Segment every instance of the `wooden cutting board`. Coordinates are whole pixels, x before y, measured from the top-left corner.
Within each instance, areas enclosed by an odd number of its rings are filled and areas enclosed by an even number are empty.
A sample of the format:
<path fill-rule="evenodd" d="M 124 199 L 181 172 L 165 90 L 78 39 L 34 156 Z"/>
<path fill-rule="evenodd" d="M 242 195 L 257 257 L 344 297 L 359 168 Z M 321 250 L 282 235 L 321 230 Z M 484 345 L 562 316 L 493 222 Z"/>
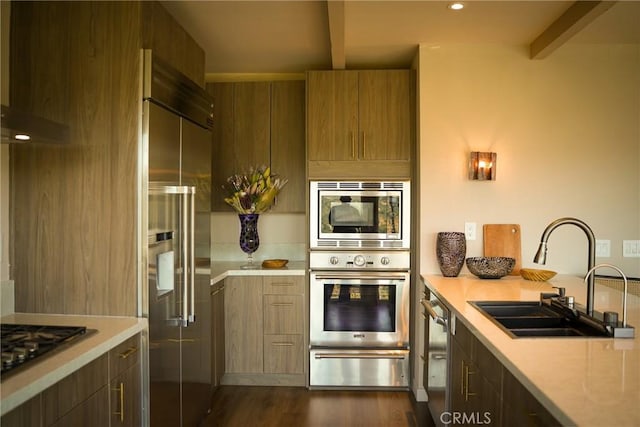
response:
<path fill-rule="evenodd" d="M 516 260 L 513 271 L 509 274 L 514 275 L 519 275 L 521 267 L 521 230 L 519 224 L 483 224 L 483 244 L 484 256 L 498 256 L 511 257 Z"/>

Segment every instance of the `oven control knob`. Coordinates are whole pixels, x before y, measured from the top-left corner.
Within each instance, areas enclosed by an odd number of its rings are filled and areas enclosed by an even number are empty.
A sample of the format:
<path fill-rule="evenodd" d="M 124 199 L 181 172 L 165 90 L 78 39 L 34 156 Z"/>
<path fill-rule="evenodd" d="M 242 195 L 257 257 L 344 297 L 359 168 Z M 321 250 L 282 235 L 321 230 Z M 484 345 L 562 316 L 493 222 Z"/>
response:
<path fill-rule="evenodd" d="M 380 261 L 382 265 L 386 266 L 390 264 L 390 258 L 386 256 L 383 256 Z"/>
<path fill-rule="evenodd" d="M 338 264 L 339 260 L 337 256 L 331 256 L 329 260 L 329 261 L 331 265 L 335 265 Z"/>
<path fill-rule="evenodd" d="M 366 262 L 366 260 L 364 256 L 362 255 L 356 255 L 353 260 L 353 264 L 356 266 L 361 267 L 365 266 Z"/>

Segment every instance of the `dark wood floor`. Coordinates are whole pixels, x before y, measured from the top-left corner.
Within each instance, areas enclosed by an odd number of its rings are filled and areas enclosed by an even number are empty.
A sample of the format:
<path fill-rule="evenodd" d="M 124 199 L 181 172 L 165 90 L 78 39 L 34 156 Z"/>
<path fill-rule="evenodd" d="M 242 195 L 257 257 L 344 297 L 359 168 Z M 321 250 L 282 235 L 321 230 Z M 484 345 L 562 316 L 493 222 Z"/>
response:
<path fill-rule="evenodd" d="M 410 392 L 392 391 L 342 391 L 310 390 L 298 387 L 268 387 L 222 386 L 215 393 L 213 397 L 212 411 L 200 427 L 266 426 L 283 427 L 326 426 L 337 427 L 365 426 L 370 427 L 378 426 L 391 427 L 400 426 L 419 427 L 432 427 L 433 424 L 425 402 L 415 403 Z"/>

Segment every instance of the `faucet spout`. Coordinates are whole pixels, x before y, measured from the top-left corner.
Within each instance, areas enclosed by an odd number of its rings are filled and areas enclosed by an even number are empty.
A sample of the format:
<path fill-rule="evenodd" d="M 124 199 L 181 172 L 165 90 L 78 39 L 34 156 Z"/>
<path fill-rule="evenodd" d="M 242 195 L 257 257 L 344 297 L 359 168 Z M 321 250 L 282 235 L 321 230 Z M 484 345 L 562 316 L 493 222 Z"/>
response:
<path fill-rule="evenodd" d="M 596 241 L 594 233 L 586 223 L 579 219 L 568 217 L 564 217 L 554 221 L 547 226 L 543 232 L 538 250 L 534 257 L 533 262 L 544 265 L 546 262 L 547 244 L 549 237 L 556 228 L 565 224 L 571 224 L 583 230 L 587 237 L 588 241 L 588 250 L 587 271 L 591 271 L 595 264 L 595 251 Z M 586 309 L 589 316 L 593 315 L 594 296 L 595 286 L 595 279 L 594 275 L 588 275 L 587 280 L 587 290 Z"/>

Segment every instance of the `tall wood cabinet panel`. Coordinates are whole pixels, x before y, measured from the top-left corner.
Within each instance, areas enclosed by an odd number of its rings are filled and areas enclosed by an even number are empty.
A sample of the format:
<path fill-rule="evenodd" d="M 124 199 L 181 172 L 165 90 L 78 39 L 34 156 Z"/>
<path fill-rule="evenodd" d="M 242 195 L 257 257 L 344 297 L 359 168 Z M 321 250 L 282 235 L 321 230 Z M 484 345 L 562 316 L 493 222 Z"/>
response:
<path fill-rule="evenodd" d="M 28 312 L 103 315 L 137 315 L 136 235 L 137 231 L 138 147 L 140 75 L 140 48 L 151 48 L 197 82 L 203 82 L 204 54 L 195 43 L 158 2 L 11 2 L 11 105 L 69 125 L 71 144 L 64 146 L 14 144 L 10 145 L 11 255 L 11 276 L 16 281 L 15 311 Z"/>
<path fill-rule="evenodd" d="M 223 201 L 226 194 L 221 187 L 226 186 L 226 180 L 229 176 L 247 171 L 250 166 L 269 165 L 270 149 L 270 88 L 268 82 L 240 82 L 236 83 L 209 83 L 206 87 L 208 92 L 212 95 L 214 102 L 214 116 L 212 154 L 212 177 L 213 187 L 211 205 L 213 211 L 229 211 L 233 210 Z"/>
<path fill-rule="evenodd" d="M 211 324 L 211 341 L 212 345 L 211 352 L 211 359 L 212 385 L 215 389 L 221 384 L 221 380 L 225 370 L 225 333 L 224 310 L 224 299 L 225 281 L 221 281 L 213 286 L 211 292 L 211 313 L 212 317 Z"/>
<path fill-rule="evenodd" d="M 302 213 L 306 212 L 304 195 L 306 189 L 305 182 L 305 81 L 278 81 L 271 83 L 271 144 L 270 161 L 272 170 L 281 176 L 287 178 L 288 182 L 278 197 L 273 208 L 273 212 L 297 212 Z"/>
<path fill-rule="evenodd" d="M 263 329 L 262 280 L 261 276 L 226 277 L 224 294 L 225 302 L 224 314 L 225 330 L 225 365 L 227 373 L 263 373 Z"/>
<path fill-rule="evenodd" d="M 415 107 L 412 71 L 406 70 L 367 70 L 363 71 L 311 71 L 307 73 L 307 128 L 308 172 L 309 178 L 410 178 L 413 142 L 415 138 L 413 113 Z"/>
<path fill-rule="evenodd" d="M 273 172 L 285 178 L 289 181 L 282 193 L 278 197 L 272 211 L 279 212 L 304 212 L 305 171 L 304 162 L 304 81 L 284 81 L 272 82 L 262 81 L 260 82 L 234 82 L 208 83 L 205 88 L 214 98 L 213 150 L 212 159 L 213 188 L 211 205 L 212 211 L 231 212 L 232 208 L 224 202 L 225 191 L 221 190 L 229 176 L 246 171 L 252 166 L 270 166 Z"/>

